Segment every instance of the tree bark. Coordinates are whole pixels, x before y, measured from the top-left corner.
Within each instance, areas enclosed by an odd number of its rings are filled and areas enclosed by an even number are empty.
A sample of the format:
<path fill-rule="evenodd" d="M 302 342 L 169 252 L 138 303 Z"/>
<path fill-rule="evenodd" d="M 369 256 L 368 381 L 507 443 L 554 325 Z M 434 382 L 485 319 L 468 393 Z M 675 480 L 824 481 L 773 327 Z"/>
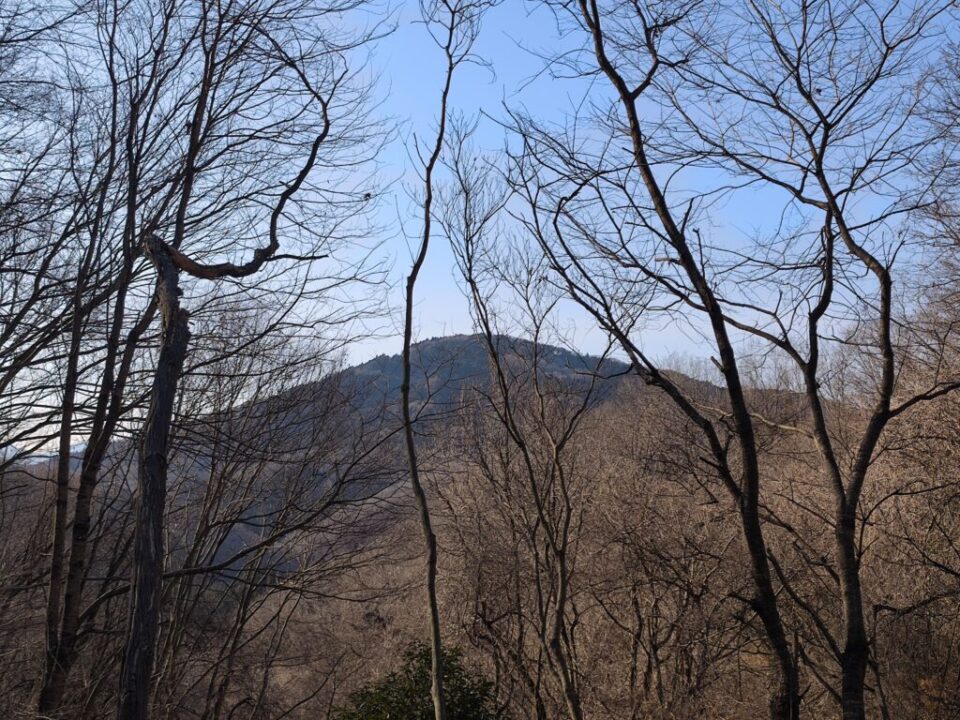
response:
<path fill-rule="evenodd" d="M 119 720 L 144 720 L 148 717 L 150 683 L 158 629 L 162 579 L 163 550 L 163 522 L 167 475 L 168 443 L 178 383 L 186 356 L 189 339 L 188 314 L 179 305 L 179 273 L 165 244 L 156 237 L 146 242 L 146 251 L 158 274 L 156 296 L 163 320 L 163 335 L 157 370 L 152 384 L 150 406 L 141 445 L 137 511 L 134 541 L 133 576 L 131 586 L 127 638 L 121 675 L 118 715 Z"/>
<path fill-rule="evenodd" d="M 843 720 L 865 720 L 865 676 L 869 659 L 869 646 L 865 628 L 859 566 L 855 542 L 855 517 L 853 508 L 843 507 L 837 523 L 836 540 L 838 551 L 838 565 L 843 616 L 844 642 L 841 658 L 841 707 Z"/>
<path fill-rule="evenodd" d="M 774 720 L 798 720 L 800 716 L 799 672 L 792 649 L 786 637 L 773 585 L 756 504 L 741 510 L 743 531 L 750 553 L 753 577 L 756 593 L 754 607 L 764 627 L 765 634 L 774 654 L 777 681 L 770 698 L 770 717 Z"/>

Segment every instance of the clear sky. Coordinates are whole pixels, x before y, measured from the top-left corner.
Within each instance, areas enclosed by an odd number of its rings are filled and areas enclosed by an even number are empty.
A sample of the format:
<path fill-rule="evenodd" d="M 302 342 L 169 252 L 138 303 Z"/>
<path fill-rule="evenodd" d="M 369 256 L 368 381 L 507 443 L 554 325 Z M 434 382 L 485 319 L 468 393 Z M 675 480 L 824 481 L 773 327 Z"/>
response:
<path fill-rule="evenodd" d="M 377 222 L 383 230 L 383 248 L 392 260 L 390 302 L 394 312 L 376 337 L 352 345 L 348 362 L 360 362 L 380 353 L 395 354 L 402 348 L 399 332 L 403 294 L 402 282 L 410 266 L 421 225 L 418 208 L 409 201 L 410 190 L 418 187 L 419 180 L 409 155 L 414 135 L 429 140 L 435 132 L 444 58 L 419 21 L 419 4 L 411 0 L 397 6 L 395 31 L 377 42 L 370 63 L 380 115 L 392 118 L 398 129 L 394 140 L 378 158 L 385 176 L 395 181 L 379 206 Z M 539 3 L 507 0 L 485 15 L 475 52 L 488 66 L 466 65 L 457 70 L 452 96 L 452 111 L 481 118 L 473 142 L 480 151 L 500 152 L 508 136 L 499 121 L 505 119 L 506 107 L 523 108 L 541 121 L 560 121 L 583 102 L 584 96 L 608 91 L 608 87 L 585 80 L 554 80 L 544 71 L 545 59 L 583 40 L 561 34 L 553 15 Z M 416 290 L 415 337 L 419 339 L 473 331 L 468 305 L 458 283 L 453 255 L 443 235 L 435 235 Z M 647 351 L 654 357 L 683 356 L 705 358 L 710 352 L 691 328 L 668 322 L 646 329 L 643 339 Z M 570 302 L 561 308 L 559 320 L 564 333 L 582 352 L 600 352 L 606 340 L 592 319 Z M 749 193 L 736 199 L 751 206 L 744 216 L 757 223 L 763 203 L 752 202 Z M 400 228 L 405 227 L 412 239 L 406 240 Z M 738 211 L 743 209 L 730 206 L 725 214 Z"/>
<path fill-rule="evenodd" d="M 391 301 L 397 315 L 381 337 L 360 343 L 351 350 L 350 362 L 362 361 L 375 354 L 400 352 L 400 339 L 397 333 L 402 295 L 401 281 L 409 269 L 421 226 L 417 208 L 409 202 L 409 191 L 417 187 L 416 165 L 409 156 L 414 135 L 428 141 L 435 132 L 443 68 L 443 54 L 433 43 L 419 19 L 418 3 L 408 1 L 398 8 L 395 31 L 378 42 L 371 61 L 371 70 L 377 74 L 375 92 L 382 100 L 377 112 L 393 118 L 398 128 L 395 140 L 378 158 L 387 177 L 396 179 L 380 206 L 378 223 L 384 230 L 384 249 L 393 261 Z M 487 13 L 475 51 L 489 66 L 465 65 L 458 69 L 452 95 L 453 111 L 480 120 L 473 141 L 479 151 L 501 151 L 506 141 L 506 133 L 497 121 L 505 116 L 505 105 L 527 107 L 542 119 L 559 119 L 575 104 L 586 85 L 555 82 L 541 73 L 545 62 L 536 55 L 539 50 L 552 54 L 562 46 L 552 14 L 519 0 L 509 0 Z M 435 235 L 417 287 L 416 335 L 419 339 L 473 331 L 468 306 L 457 281 L 454 259 L 444 236 Z M 567 327 L 576 326 L 577 345 L 587 352 L 599 349 L 602 341 L 591 320 L 568 307 L 562 319 Z M 405 240 L 400 226 L 404 226 L 413 239 Z"/>
<path fill-rule="evenodd" d="M 421 224 L 417 206 L 409 201 L 409 192 L 417 187 L 416 165 L 409 157 L 414 136 L 429 141 L 435 131 L 444 59 L 419 20 L 419 3 L 409 0 L 397 5 L 394 32 L 377 42 L 370 64 L 380 116 L 392 118 L 398 130 L 392 143 L 379 155 L 383 176 L 393 181 L 378 209 L 377 223 L 383 230 L 382 245 L 393 264 L 390 303 L 394 310 L 392 321 L 385 323 L 378 337 L 354 345 L 349 361 L 358 362 L 380 353 L 396 354 L 402 346 L 398 332 L 403 294 L 402 280 L 408 271 Z M 593 100 L 610 92 L 603 80 L 554 80 L 544 71 L 544 57 L 554 57 L 582 39 L 559 32 L 552 14 L 539 3 L 506 0 L 486 15 L 475 51 L 489 66 L 463 65 L 454 81 L 452 109 L 469 117 L 484 113 L 473 140 L 480 150 L 496 152 L 505 146 L 507 134 L 498 122 L 506 116 L 505 105 L 523 109 L 543 122 L 559 122 L 581 103 L 587 92 Z M 445 238 L 438 234 L 434 239 L 417 288 L 415 334 L 418 339 L 473 331 L 467 304 L 458 284 L 454 260 Z M 734 192 L 726 202 L 710 210 L 710 242 L 733 248 L 758 235 L 775 234 L 787 201 L 778 191 L 750 186 Z M 645 328 L 642 343 L 649 354 L 660 359 L 678 355 L 704 359 L 712 350 L 692 329 L 667 321 L 660 327 Z M 561 320 L 578 349 L 594 353 L 603 347 L 604 339 L 591 318 L 567 304 Z M 687 172 L 686 183 L 716 183 L 716 176 L 703 176 Z"/>

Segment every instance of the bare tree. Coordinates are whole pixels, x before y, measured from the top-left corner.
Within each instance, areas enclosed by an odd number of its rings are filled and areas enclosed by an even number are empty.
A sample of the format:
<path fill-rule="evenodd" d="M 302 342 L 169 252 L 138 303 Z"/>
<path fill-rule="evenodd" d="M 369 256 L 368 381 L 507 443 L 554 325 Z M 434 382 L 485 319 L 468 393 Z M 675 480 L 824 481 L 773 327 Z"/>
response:
<path fill-rule="evenodd" d="M 414 426 L 415 412 L 410 401 L 415 290 L 418 277 L 427 257 L 433 226 L 435 182 L 434 176 L 443 152 L 451 109 L 449 105 L 454 74 L 458 67 L 470 60 L 473 45 L 477 37 L 483 12 L 495 3 L 488 0 L 420 0 L 421 16 L 434 41 L 443 52 L 445 61 L 436 135 L 425 156 L 416 148 L 422 167 L 423 194 L 422 199 L 422 232 L 411 270 L 406 279 L 402 363 L 401 400 L 405 440 L 411 487 L 418 507 L 426 554 L 426 594 L 430 623 L 432 678 L 432 698 L 436 720 L 445 720 L 440 615 L 436 589 L 437 569 L 437 544 L 431 522 L 429 506 L 420 477 Z"/>
<path fill-rule="evenodd" d="M 141 449 L 129 623 L 123 669 L 118 717 L 141 718 L 148 717 L 148 697 L 157 629 L 163 557 L 163 523 L 169 436 L 178 383 L 185 359 L 189 337 L 187 312 L 180 307 L 180 271 L 201 279 L 244 278 L 257 272 L 268 262 L 274 260 L 280 248 L 279 228 L 287 204 L 304 183 L 317 161 L 319 152 L 330 133 L 332 96 L 349 72 L 334 60 L 333 67 L 325 67 L 327 87 L 316 87 L 308 75 L 310 58 L 290 56 L 275 36 L 255 25 L 259 19 L 242 11 L 237 15 L 221 13 L 201 17 L 201 22 L 213 21 L 218 27 L 205 54 L 205 76 L 210 79 L 229 69 L 232 61 L 223 59 L 220 32 L 238 30 L 237 42 L 263 41 L 277 67 L 292 71 L 292 81 L 301 83 L 303 94 L 315 103 L 320 127 L 299 173 L 282 189 L 269 217 L 269 243 L 255 250 L 252 259 L 242 264 L 199 262 L 179 249 L 187 238 L 186 214 L 199 173 L 197 163 L 201 134 L 214 129 L 206 121 L 212 81 L 202 84 L 187 125 L 190 138 L 173 235 L 168 244 L 151 230 L 144 241 L 144 250 L 157 272 L 156 302 L 163 322 L 163 334 Z M 331 54 L 330 48 L 323 48 L 323 54 Z"/>
<path fill-rule="evenodd" d="M 70 672 L 98 605 L 86 606 L 89 575 L 106 530 L 104 508 L 113 502 L 99 482 L 116 467 L 143 421 L 156 338 L 150 333 L 159 308 L 166 331 L 162 366 L 175 378 L 186 335 L 177 297 L 181 290 L 194 298 L 194 309 L 211 315 L 251 298 L 273 296 L 266 334 L 296 327 L 307 333 L 325 322 L 345 325 L 364 310 L 326 309 L 327 317 L 310 317 L 299 310 L 333 296 L 351 280 L 372 281 L 362 244 L 350 245 L 362 228 L 362 207 L 374 194 L 362 167 L 372 135 L 363 110 L 365 88 L 352 71 L 355 50 L 378 31 L 376 26 L 346 34 L 336 23 L 362 2 L 320 4 L 290 0 L 278 3 L 222 4 L 175 2 L 88 5 L 62 17 L 11 5 L 4 50 L 21 76 L 3 85 L 4 109 L 22 120 L 32 134 L 22 167 L 9 165 L 11 200 L 18 200 L 3 233 L 4 290 L 3 363 L 3 465 L 55 440 L 59 447 L 53 507 L 49 590 L 46 594 L 46 652 L 38 705 L 41 714 L 56 714 L 63 701 Z M 151 413 L 146 470 L 163 473 L 157 456 L 173 406 L 173 392 Z M 234 279 L 259 269 L 255 284 L 232 284 L 232 292 L 206 291 L 195 279 Z M 147 289 L 151 260 L 163 269 L 160 293 Z M 308 177 L 312 167 L 325 168 L 323 185 Z M 166 269 L 189 276 L 181 289 Z M 231 262 L 249 249 L 254 260 Z M 59 62 L 36 62 L 44 51 Z M 74 457 L 77 442 L 84 444 L 80 462 Z M 305 155 L 310 162 L 291 178 Z"/>
<path fill-rule="evenodd" d="M 380 136 L 368 119 L 361 47 L 380 32 L 366 0 L 100 0 L 63 6 L 12 2 L 0 9 L 0 713 L 61 717 L 284 717 L 329 714 L 345 694 L 386 667 L 381 657 L 430 625 L 433 716 L 445 718 L 442 646 L 457 637 L 469 659 L 492 672 L 500 718 L 755 716 L 769 691 L 771 717 L 955 717 L 960 585 L 958 451 L 958 55 L 950 30 L 956 2 L 799 2 L 542 0 L 560 30 L 546 75 L 585 94 L 561 122 L 540 108 L 508 110 L 508 153 L 496 159 L 470 156 L 471 125 L 456 118 L 452 91 L 474 52 L 482 17 L 496 0 L 423 0 L 413 7 L 444 60 L 436 132 L 413 140 L 415 251 L 405 281 L 403 355 L 340 374 L 342 355 L 382 276 L 370 255 L 368 217 L 379 191 L 367 173 Z M 417 344 L 414 308 L 439 233 L 450 240 L 479 335 Z M 558 349 L 571 306 L 590 315 L 610 344 L 599 360 Z M 680 366 L 653 327 L 693 337 L 702 360 Z M 398 407 L 380 403 L 371 375 L 400 383 Z M 486 371 L 476 388 L 454 379 L 463 362 Z M 419 533 L 409 526 L 402 480 L 409 482 Z M 446 370 L 416 366 L 440 346 Z"/>
<path fill-rule="evenodd" d="M 762 4 L 739 8 L 710 4 L 599 3 L 588 0 L 554 7 L 584 39 L 581 48 L 558 61 L 559 71 L 603 76 L 614 97 L 595 125 L 604 135 L 592 146 L 518 117 L 525 150 L 516 165 L 516 183 L 531 207 L 527 221 L 563 287 L 618 341 L 643 379 L 664 391 L 703 432 L 705 458 L 736 504 L 756 588 L 747 603 L 758 614 L 775 661 L 776 689 L 770 715 L 795 719 L 800 713 L 799 649 L 789 641 L 779 583 L 785 584 L 789 601 L 810 609 L 778 569 L 769 544 L 758 435 L 767 421 L 751 399 L 744 370 L 750 340 L 763 356 L 779 356 L 792 363 L 807 407 L 802 421 L 779 429 L 809 438 L 821 456 L 822 480 L 833 494 L 834 508 L 823 529 L 834 534 L 837 638 L 831 621 L 814 620 L 838 672 L 837 688 L 826 682 L 846 718 L 864 718 L 865 675 L 870 656 L 860 572 L 862 553 L 859 508 L 865 482 L 889 421 L 915 405 L 956 389 L 956 378 L 938 377 L 922 391 L 900 399 L 896 376 L 911 341 L 893 281 L 895 270 L 906 281 L 921 249 L 909 226 L 930 200 L 930 184 L 912 179 L 933 139 L 916 112 L 927 74 L 923 63 L 949 4 L 922 3 L 914 7 L 809 3 L 793 8 Z M 726 398 L 723 408 L 704 407 L 662 372 L 638 339 L 637 325 L 659 312 L 690 323 L 709 340 Z M 760 190 L 783 210 L 767 236 L 748 237 L 745 249 L 712 239 L 706 225 L 716 221 L 718 203 Z M 846 348 L 871 378 L 860 396 L 848 391 L 842 399 L 859 407 L 858 438 L 840 437 L 831 425 L 827 359 L 823 345 Z M 683 190 L 684 178 L 703 168 L 717 174 L 704 189 Z M 858 198 L 884 198 L 875 211 L 856 206 Z M 624 134 L 630 151 L 620 151 Z M 903 85 L 917 88 L 904 96 Z"/>
<path fill-rule="evenodd" d="M 535 605 L 540 611 L 537 632 L 543 652 L 561 687 L 566 713 L 574 720 L 584 717 L 571 629 L 574 603 L 571 579 L 583 508 L 577 500 L 575 463 L 566 456 L 573 451 L 575 437 L 592 402 L 600 369 L 586 366 L 587 386 L 568 391 L 544 371 L 540 338 L 558 299 L 538 293 L 538 268 L 524 265 L 513 271 L 505 253 L 491 249 L 489 238 L 505 200 L 490 177 L 491 169 L 468 153 L 469 128 L 461 125 L 451 139 L 451 166 L 454 177 L 453 189 L 442 224 L 452 243 L 490 366 L 493 390 L 487 399 L 500 426 L 495 425 L 490 439 L 481 425 L 468 428 L 464 435 L 478 438 L 474 452 L 483 455 L 485 443 L 500 448 L 505 440 L 516 452 L 497 451 L 492 458 L 476 461 L 487 482 L 513 506 L 505 511 L 519 513 L 514 526 L 537 568 Z M 511 286 L 525 311 L 533 341 L 514 347 L 496 331 L 489 303 L 489 283 Z M 512 486 L 517 476 L 524 478 L 526 488 Z"/>

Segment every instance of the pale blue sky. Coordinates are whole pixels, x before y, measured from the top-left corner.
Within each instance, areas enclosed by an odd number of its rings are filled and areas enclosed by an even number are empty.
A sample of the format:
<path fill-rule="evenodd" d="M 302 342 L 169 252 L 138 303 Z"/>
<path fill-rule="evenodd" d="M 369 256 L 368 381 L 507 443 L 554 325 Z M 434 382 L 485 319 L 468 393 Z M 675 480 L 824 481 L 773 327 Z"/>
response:
<path fill-rule="evenodd" d="M 536 51 L 554 52 L 562 46 L 552 14 L 519 0 L 509 0 L 487 14 L 474 52 L 489 66 L 465 65 L 458 69 L 451 98 L 454 111 L 480 120 L 473 141 L 479 151 L 497 152 L 504 147 L 506 134 L 496 121 L 505 115 L 504 105 L 525 106 L 542 119 L 559 119 L 576 103 L 586 84 L 554 81 L 541 72 L 544 64 Z M 429 141 L 435 129 L 444 58 L 419 22 L 418 3 L 408 2 L 398 8 L 395 31 L 378 42 L 370 67 L 377 74 L 376 91 L 383 100 L 378 112 L 393 117 L 399 128 L 396 138 L 378 158 L 387 177 L 397 179 L 379 210 L 379 223 L 384 229 L 384 246 L 394 264 L 391 304 L 398 309 L 402 302 L 402 279 L 409 269 L 412 251 L 400 231 L 401 221 L 414 236 L 421 229 L 417 209 L 409 203 L 408 192 L 419 181 L 408 154 L 415 134 Z M 454 258 L 443 235 L 435 235 L 417 287 L 416 334 L 419 339 L 473 331 L 466 300 L 458 286 Z M 399 313 L 385 330 L 386 336 L 361 342 L 351 350 L 350 362 L 361 361 L 379 353 L 398 353 L 401 339 L 395 333 L 400 321 Z M 562 320 L 567 331 L 576 326 L 576 344 L 586 351 L 600 350 L 602 340 L 592 321 L 571 307 L 564 311 Z"/>
<path fill-rule="evenodd" d="M 381 204 L 377 221 L 384 230 L 384 249 L 393 261 L 391 304 L 395 311 L 378 336 L 355 344 L 350 351 L 349 362 L 359 362 L 378 354 L 399 352 L 403 278 L 408 273 L 417 236 L 408 244 L 400 230 L 402 224 L 414 235 L 420 231 L 419 208 L 409 203 L 409 189 L 420 183 L 409 155 L 414 134 L 429 141 L 435 131 L 444 59 L 419 20 L 418 3 L 411 1 L 397 7 L 395 31 L 378 42 L 369 65 L 375 76 L 375 95 L 382 100 L 377 112 L 393 118 L 399 129 L 393 142 L 378 157 L 384 176 L 395 180 L 388 195 Z M 481 151 L 497 152 L 505 146 L 506 133 L 497 121 L 505 117 L 505 106 L 523 108 L 543 122 L 558 122 L 582 104 L 585 93 L 594 98 L 609 91 L 604 81 L 553 79 L 544 70 L 544 57 L 554 56 L 581 38 L 561 35 L 553 15 L 538 3 L 508 0 L 486 14 L 475 52 L 488 66 L 465 65 L 458 70 L 451 99 L 454 112 L 481 117 L 473 141 Z M 473 331 L 467 303 L 458 285 L 454 259 L 445 238 L 436 234 L 416 290 L 415 334 L 418 339 Z M 711 351 L 692 329 L 666 318 L 644 330 L 643 343 L 653 357 L 682 356 L 705 358 Z M 561 308 L 559 322 L 566 337 L 584 352 L 598 352 L 605 348 L 605 339 L 592 318 L 569 302 Z M 775 219 L 762 211 L 766 203 L 755 201 L 748 190 L 721 212 L 732 231 L 748 232 Z"/>
<path fill-rule="evenodd" d="M 435 130 L 444 57 L 419 22 L 418 3 L 411 0 L 397 5 L 395 31 L 378 42 L 368 66 L 375 77 L 374 95 L 379 101 L 378 114 L 393 118 L 398 128 L 393 141 L 378 157 L 383 176 L 394 181 L 378 210 L 377 223 L 383 229 L 382 246 L 393 262 L 391 302 L 394 318 L 382 326 L 380 336 L 354 345 L 348 360 L 358 362 L 377 354 L 398 352 L 402 281 L 410 266 L 411 252 L 400 229 L 404 224 L 415 245 L 420 227 L 418 208 L 409 202 L 408 191 L 419 182 L 409 155 L 414 134 L 429 141 Z M 543 56 L 555 56 L 581 38 L 560 35 L 553 16 L 538 3 L 507 0 L 486 15 L 475 51 L 490 67 L 462 66 L 455 79 L 452 100 L 453 110 L 471 117 L 482 111 L 493 118 L 482 118 L 473 140 L 480 150 L 495 152 L 503 148 L 507 134 L 495 121 L 505 116 L 504 104 L 526 110 L 543 122 L 560 121 L 581 103 L 586 92 L 594 100 L 610 92 L 603 80 L 591 87 L 587 80 L 554 80 L 545 72 Z M 467 304 L 458 286 L 454 261 L 445 239 L 439 233 L 434 239 L 417 288 L 415 332 L 418 339 L 473 331 Z M 725 203 L 711 209 L 710 240 L 731 248 L 764 231 L 775 232 L 787 200 L 780 192 L 747 188 L 735 192 Z M 652 356 L 661 358 L 678 355 L 705 358 L 712 350 L 692 329 L 669 321 L 644 330 L 643 345 Z M 568 305 L 563 309 L 562 323 L 578 348 L 594 353 L 603 347 L 603 339 L 592 320 Z M 716 183 L 719 176 L 709 171 L 686 171 L 686 184 Z"/>

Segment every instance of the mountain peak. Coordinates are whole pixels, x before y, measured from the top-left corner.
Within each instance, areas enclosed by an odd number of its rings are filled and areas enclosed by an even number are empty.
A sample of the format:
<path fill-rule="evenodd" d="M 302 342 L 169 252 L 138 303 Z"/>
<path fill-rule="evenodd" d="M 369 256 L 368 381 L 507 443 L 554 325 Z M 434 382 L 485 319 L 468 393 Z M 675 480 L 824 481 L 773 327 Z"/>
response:
<path fill-rule="evenodd" d="M 420 340 L 412 345 L 412 397 L 419 402 L 430 398 L 435 402 L 454 402 L 465 388 L 487 386 L 490 376 L 489 355 L 486 338 L 479 334 L 457 334 Z M 555 345 L 537 344 L 528 339 L 503 334 L 494 336 L 493 342 L 505 365 L 512 367 L 530 367 L 535 360 L 539 373 L 556 378 L 563 378 L 573 381 L 601 368 L 606 375 L 621 372 L 628 366 L 621 362 L 578 353 L 572 350 Z M 344 379 L 375 387 L 380 394 L 392 398 L 398 397 L 402 376 L 402 359 L 399 353 L 391 355 L 384 354 L 344 370 Z"/>

